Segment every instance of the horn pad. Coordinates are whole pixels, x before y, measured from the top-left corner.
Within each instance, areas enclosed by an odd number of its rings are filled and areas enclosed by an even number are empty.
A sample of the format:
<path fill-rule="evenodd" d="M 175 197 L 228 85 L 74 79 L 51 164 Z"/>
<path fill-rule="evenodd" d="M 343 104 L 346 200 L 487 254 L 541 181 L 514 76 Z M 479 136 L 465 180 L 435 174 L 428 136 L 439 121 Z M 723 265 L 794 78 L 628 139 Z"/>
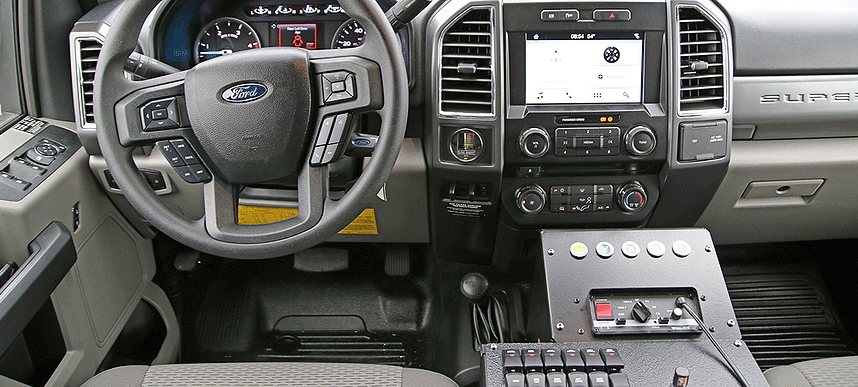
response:
<path fill-rule="evenodd" d="M 244 51 L 202 62 L 188 72 L 185 81 L 185 93 L 189 119 L 194 132 L 211 164 L 211 168 L 229 183 L 247 184 L 267 182 L 295 174 L 303 163 L 310 124 L 312 101 L 308 56 L 305 50 L 294 48 L 264 48 Z"/>

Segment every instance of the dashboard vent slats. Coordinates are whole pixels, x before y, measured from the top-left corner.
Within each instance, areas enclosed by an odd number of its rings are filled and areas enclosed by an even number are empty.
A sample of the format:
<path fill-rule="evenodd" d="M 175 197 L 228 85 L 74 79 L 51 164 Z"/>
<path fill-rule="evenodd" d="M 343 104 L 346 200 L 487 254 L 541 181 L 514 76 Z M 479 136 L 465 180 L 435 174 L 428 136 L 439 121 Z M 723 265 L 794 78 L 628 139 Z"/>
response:
<path fill-rule="evenodd" d="M 680 111 L 686 112 L 713 109 L 721 109 L 725 108 L 724 69 L 724 48 L 721 34 L 715 24 L 697 9 L 690 7 L 681 7 L 679 11 L 680 85 Z"/>
<path fill-rule="evenodd" d="M 469 11 L 448 28 L 442 38 L 440 73 L 441 112 L 447 114 L 483 116 L 493 114 L 494 89 L 493 74 L 494 68 L 493 51 L 493 28 L 491 10 L 487 8 L 477 8 Z"/>
<path fill-rule="evenodd" d="M 78 40 L 78 48 L 79 84 L 80 90 L 78 103 L 82 110 L 80 120 L 80 126 L 87 128 L 95 128 L 94 101 L 94 84 L 96 64 L 102 47 L 102 43 L 96 39 L 88 38 L 82 38 Z"/>

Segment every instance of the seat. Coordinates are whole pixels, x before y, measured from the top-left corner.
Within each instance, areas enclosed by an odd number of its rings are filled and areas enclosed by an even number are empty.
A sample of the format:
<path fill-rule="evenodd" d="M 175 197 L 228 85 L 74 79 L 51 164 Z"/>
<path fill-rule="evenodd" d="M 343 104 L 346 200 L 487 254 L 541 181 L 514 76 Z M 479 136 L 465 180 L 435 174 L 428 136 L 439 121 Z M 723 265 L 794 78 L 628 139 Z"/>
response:
<path fill-rule="evenodd" d="M 95 376 L 85 383 L 82 387 L 159 387 L 163 386 L 178 387 L 201 386 L 211 387 L 230 386 L 242 386 L 265 387 L 269 386 L 288 387 L 308 386 L 327 387 L 459 387 L 452 380 L 438 373 L 419 369 L 380 365 L 351 364 L 260 362 L 258 363 L 227 363 L 183 364 L 144 366 L 127 366 L 110 369 Z"/>
<path fill-rule="evenodd" d="M 791 365 L 774 367 L 763 373 L 771 387 L 848 387 L 855 386 L 858 380 L 858 356 L 830 358 L 799 362 Z"/>

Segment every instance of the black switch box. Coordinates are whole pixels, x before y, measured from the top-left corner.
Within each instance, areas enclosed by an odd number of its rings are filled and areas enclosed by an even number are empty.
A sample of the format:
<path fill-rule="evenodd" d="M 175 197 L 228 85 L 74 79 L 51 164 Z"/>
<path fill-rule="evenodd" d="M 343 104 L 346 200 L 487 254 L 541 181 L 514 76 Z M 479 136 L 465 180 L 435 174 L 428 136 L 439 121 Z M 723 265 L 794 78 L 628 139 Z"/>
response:
<path fill-rule="evenodd" d="M 699 161 L 715 159 L 725 157 L 727 149 L 727 123 L 724 119 L 718 121 L 714 121 L 687 123 L 680 124 L 680 136 L 681 140 L 680 149 L 680 161 Z"/>

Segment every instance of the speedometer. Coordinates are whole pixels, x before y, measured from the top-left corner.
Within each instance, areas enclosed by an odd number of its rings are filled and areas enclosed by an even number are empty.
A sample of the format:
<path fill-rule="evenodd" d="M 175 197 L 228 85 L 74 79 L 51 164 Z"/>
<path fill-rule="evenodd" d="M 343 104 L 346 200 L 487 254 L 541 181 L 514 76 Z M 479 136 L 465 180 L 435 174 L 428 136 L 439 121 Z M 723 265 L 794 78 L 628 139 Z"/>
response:
<path fill-rule="evenodd" d="M 366 35 L 364 28 L 354 19 L 350 19 L 342 24 L 336 32 L 331 46 L 335 49 L 359 47 L 357 46 L 361 46 Z"/>
<path fill-rule="evenodd" d="M 243 21 L 232 17 L 226 17 L 217 19 L 206 25 L 198 35 L 194 49 L 195 60 L 199 63 L 213 58 L 234 53 L 234 52 L 261 47 L 261 43 L 257 34 L 250 25 Z"/>

